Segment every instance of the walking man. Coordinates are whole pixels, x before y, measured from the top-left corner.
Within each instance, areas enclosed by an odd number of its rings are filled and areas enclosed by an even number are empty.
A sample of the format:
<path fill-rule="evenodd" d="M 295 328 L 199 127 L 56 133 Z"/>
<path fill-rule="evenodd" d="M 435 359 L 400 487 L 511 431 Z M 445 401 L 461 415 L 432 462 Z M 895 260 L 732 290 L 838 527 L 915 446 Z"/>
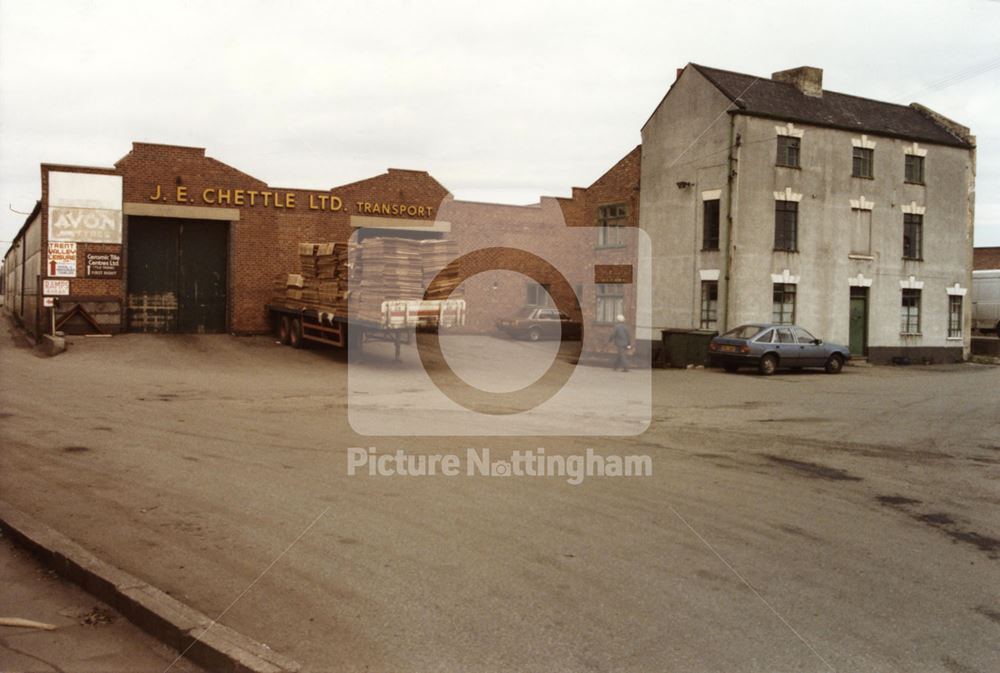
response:
<path fill-rule="evenodd" d="M 613 331 L 609 340 L 617 349 L 617 356 L 614 363 L 613 370 L 617 371 L 620 366 L 624 373 L 629 371 L 628 366 L 627 354 L 632 345 L 632 339 L 626 324 L 624 315 L 620 314 L 616 316 L 616 320 Z"/>

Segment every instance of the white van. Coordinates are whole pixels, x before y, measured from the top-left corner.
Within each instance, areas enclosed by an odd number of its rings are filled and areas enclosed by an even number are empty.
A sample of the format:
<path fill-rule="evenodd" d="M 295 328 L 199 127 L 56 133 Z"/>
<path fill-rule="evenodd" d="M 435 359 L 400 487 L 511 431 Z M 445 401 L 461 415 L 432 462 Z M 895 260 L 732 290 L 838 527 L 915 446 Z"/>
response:
<path fill-rule="evenodd" d="M 1000 335 L 1000 270 L 978 270 L 973 272 L 972 302 L 973 318 L 973 330 Z"/>

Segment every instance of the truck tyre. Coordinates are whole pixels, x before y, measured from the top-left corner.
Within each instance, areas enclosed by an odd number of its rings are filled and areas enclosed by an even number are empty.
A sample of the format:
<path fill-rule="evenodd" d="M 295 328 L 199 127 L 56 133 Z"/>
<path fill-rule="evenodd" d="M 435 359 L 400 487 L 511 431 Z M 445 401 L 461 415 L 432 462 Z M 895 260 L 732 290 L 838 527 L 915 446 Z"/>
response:
<path fill-rule="evenodd" d="M 776 355 L 770 353 L 765 355 L 761 358 L 758 366 L 758 370 L 761 375 L 769 376 L 774 374 L 777 370 L 778 364 L 778 359 Z"/>
<path fill-rule="evenodd" d="M 844 358 L 838 354 L 834 354 L 830 356 L 825 365 L 825 371 L 829 374 L 838 374 L 842 371 L 844 364 Z"/>
<path fill-rule="evenodd" d="M 283 345 L 288 345 L 290 341 L 291 325 L 289 316 L 280 316 L 277 321 L 278 342 Z"/>
<path fill-rule="evenodd" d="M 293 318 L 290 322 L 289 343 L 292 347 L 297 349 L 303 347 L 302 330 L 302 326 L 299 318 Z"/>
<path fill-rule="evenodd" d="M 533 328 L 529 330 L 527 335 L 529 341 L 535 342 L 539 341 L 541 337 L 541 331 L 537 328 Z"/>

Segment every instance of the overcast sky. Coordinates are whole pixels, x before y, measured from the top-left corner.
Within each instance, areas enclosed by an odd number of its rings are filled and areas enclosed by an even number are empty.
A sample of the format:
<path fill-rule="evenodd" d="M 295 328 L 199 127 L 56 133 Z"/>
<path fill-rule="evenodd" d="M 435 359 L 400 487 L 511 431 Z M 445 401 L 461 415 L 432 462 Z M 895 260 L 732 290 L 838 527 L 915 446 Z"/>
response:
<path fill-rule="evenodd" d="M 690 61 L 759 75 L 804 64 L 822 67 L 826 89 L 903 103 L 916 100 L 970 127 L 978 138 L 976 245 L 1000 245 L 1000 2 L 981 0 L 873 2 L 593 2 L 288 2 L 189 2 L 0 0 L 0 249 L 4 251 L 25 218 L 13 211 L 29 211 L 38 197 L 40 162 L 109 166 L 128 152 L 133 140 L 200 146 L 211 156 L 276 186 L 327 189 L 399 167 L 428 170 L 459 198 L 516 203 L 535 203 L 540 195 L 568 195 L 572 185 L 587 186 L 640 141 L 640 129 L 674 78 L 675 69 Z"/>

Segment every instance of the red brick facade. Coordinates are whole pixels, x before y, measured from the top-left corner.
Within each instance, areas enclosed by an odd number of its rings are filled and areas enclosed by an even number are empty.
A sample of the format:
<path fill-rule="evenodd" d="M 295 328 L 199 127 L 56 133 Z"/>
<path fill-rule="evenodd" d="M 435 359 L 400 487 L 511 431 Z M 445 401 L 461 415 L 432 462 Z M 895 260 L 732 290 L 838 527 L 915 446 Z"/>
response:
<path fill-rule="evenodd" d="M 109 169 L 46 164 L 42 166 L 42 251 L 47 250 L 48 212 L 48 175 L 51 171 L 119 175 L 123 178 L 123 200 L 126 211 L 122 245 L 78 243 L 78 269 L 82 269 L 87 251 L 122 252 L 124 267 L 128 254 L 128 210 L 130 204 L 238 209 L 240 219 L 229 223 L 228 288 L 229 301 L 227 321 L 231 333 L 263 332 L 268 328 L 264 306 L 271 296 L 274 276 L 297 269 L 297 243 L 304 241 L 346 241 L 353 231 L 349 222 L 352 215 L 372 215 L 375 208 L 395 218 L 433 220 L 448 191 L 425 172 L 391 169 L 385 174 L 323 192 L 311 190 L 277 188 L 205 155 L 204 149 L 134 142 L 132 151 Z M 71 278 L 71 295 L 60 303 L 64 310 L 76 303 L 100 299 L 117 301 L 122 308 L 126 303 L 127 277 L 119 279 Z M 123 310 L 119 330 L 125 326 Z"/>
<path fill-rule="evenodd" d="M 572 199 L 560 199 L 568 223 L 572 226 L 597 227 L 600 207 L 618 204 L 625 204 L 625 226 L 635 228 L 639 227 L 639 210 L 641 146 L 636 146 L 587 189 L 574 188 Z M 630 238 L 630 244 L 621 248 L 602 248 L 596 251 L 595 259 L 604 269 L 599 281 L 596 268 L 590 275 L 584 287 L 583 304 L 593 307 L 597 304 L 596 283 L 612 282 L 616 281 L 624 284 L 624 313 L 628 324 L 634 327 L 636 314 L 636 285 L 637 275 L 634 270 L 630 282 L 624 277 L 622 267 L 634 266 L 638 254 Z M 584 351 L 600 350 L 606 345 L 611 333 L 611 326 L 606 324 L 591 324 L 586 326 Z M 616 277 L 602 274 L 618 274 Z"/>
<path fill-rule="evenodd" d="M 368 218 L 366 226 L 377 226 L 379 217 L 451 224 L 449 236 L 458 242 L 460 250 L 478 250 L 464 261 L 466 299 L 469 305 L 468 328 L 475 331 L 491 331 L 495 317 L 514 313 L 526 303 L 527 279 L 508 272 L 502 284 L 491 269 L 501 267 L 533 277 L 538 283 L 550 285 L 560 307 L 573 306 L 573 291 L 583 292 L 583 315 L 593 314 L 595 273 L 614 276 L 596 282 L 624 282 L 629 287 L 624 304 L 630 316 L 635 312 L 631 278 L 632 248 L 599 248 L 595 231 L 567 233 L 567 227 L 596 227 L 601 205 L 625 204 L 625 226 L 637 227 L 640 148 L 636 148 L 587 189 L 574 188 L 572 198 L 543 198 L 536 206 L 513 206 L 457 201 L 427 172 L 391 169 L 384 174 L 324 191 L 271 187 L 263 181 L 205 155 L 205 149 L 134 142 L 132 150 L 110 169 L 44 164 L 41 169 L 42 252 L 47 249 L 49 189 L 49 172 L 87 173 L 122 176 L 123 244 L 78 243 L 78 277 L 70 280 L 70 296 L 61 301 L 62 312 L 78 303 L 97 302 L 117 306 L 120 316 L 112 331 L 126 329 L 128 242 L 130 212 L 136 227 L 156 216 L 228 220 L 227 330 L 234 333 L 261 333 L 269 328 L 264 306 L 272 296 L 274 277 L 297 269 L 298 243 L 308 241 L 346 241 L 353 233 L 352 217 Z M 82 278 L 87 252 L 114 252 L 122 254 L 122 278 Z M 551 265 L 536 264 L 515 252 L 492 249 L 501 246 L 542 252 Z M 609 327 L 587 325 L 588 338 L 601 338 Z M 560 284 L 552 266 L 563 274 L 566 284 Z"/>

